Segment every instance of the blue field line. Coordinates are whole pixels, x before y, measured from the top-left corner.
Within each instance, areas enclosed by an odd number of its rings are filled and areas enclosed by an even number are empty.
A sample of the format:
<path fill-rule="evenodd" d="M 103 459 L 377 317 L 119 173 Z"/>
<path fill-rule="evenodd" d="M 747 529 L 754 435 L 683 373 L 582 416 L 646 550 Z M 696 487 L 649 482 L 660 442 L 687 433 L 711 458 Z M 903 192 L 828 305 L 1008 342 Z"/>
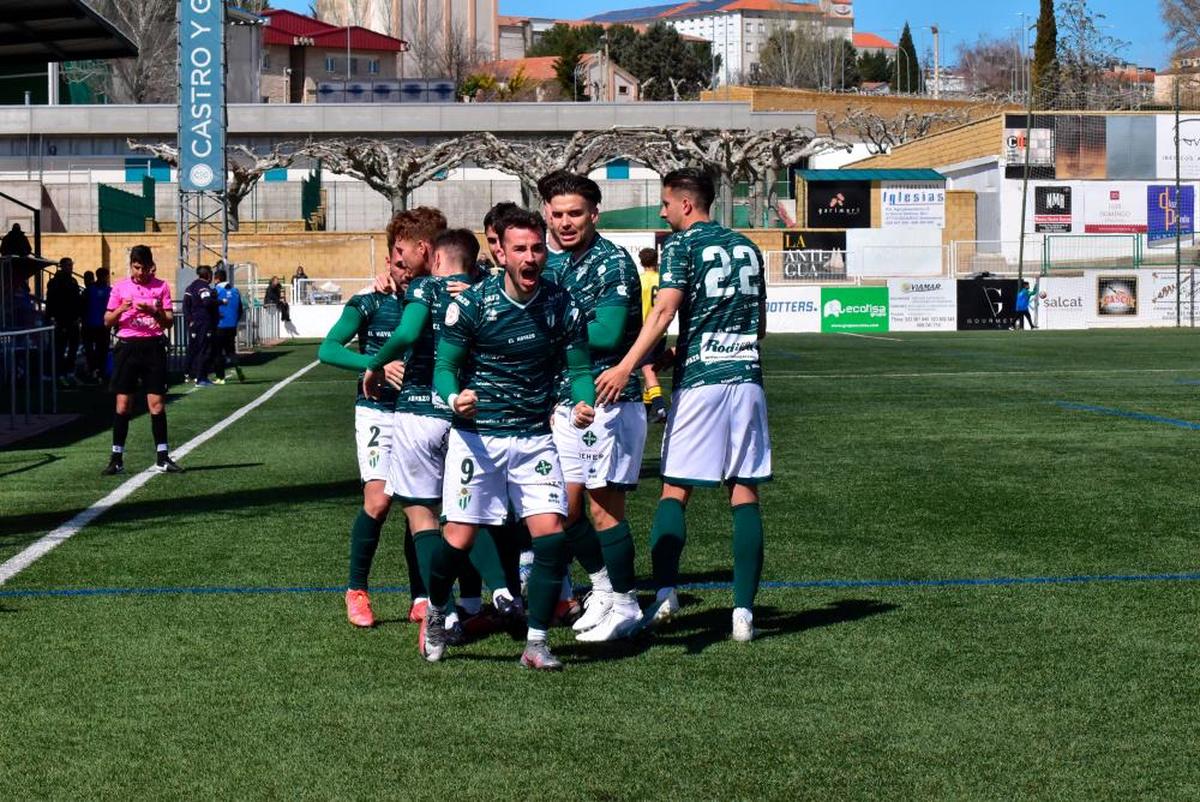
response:
<path fill-rule="evenodd" d="M 1061 408 L 1066 410 L 1086 412 L 1172 426 L 1190 430 L 1200 430 L 1200 423 L 1155 415 L 1107 407 L 1063 401 L 1054 402 Z"/>
<path fill-rule="evenodd" d="M 1200 385 L 1200 379 L 1177 379 L 1174 383 L 1181 385 Z"/>
<path fill-rule="evenodd" d="M 799 581 L 763 581 L 760 588 L 770 590 L 989 587 L 1041 585 L 1066 585 L 1112 583 L 1200 582 L 1200 572 L 1149 574 L 1108 574 L 1053 576 L 920 579 L 834 579 Z M 344 586 L 272 586 L 251 587 L 229 586 L 188 586 L 182 587 L 25 589 L 0 590 L 0 598 L 102 597 L 176 595 L 268 595 L 291 594 L 337 594 L 346 592 Z M 729 591 L 734 586 L 729 582 L 700 582 L 681 584 L 678 589 L 682 591 Z M 402 585 L 372 587 L 371 592 L 377 594 L 408 593 L 409 587 Z M 647 586 L 642 586 L 640 590 L 653 590 Z"/>

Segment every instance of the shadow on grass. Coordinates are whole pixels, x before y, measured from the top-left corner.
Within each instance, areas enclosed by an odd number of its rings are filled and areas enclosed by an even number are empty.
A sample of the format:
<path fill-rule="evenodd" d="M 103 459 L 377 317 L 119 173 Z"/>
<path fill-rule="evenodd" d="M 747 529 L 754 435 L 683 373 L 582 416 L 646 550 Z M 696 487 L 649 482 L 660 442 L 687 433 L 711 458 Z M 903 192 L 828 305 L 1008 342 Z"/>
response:
<path fill-rule="evenodd" d="M 243 514 L 257 509 L 278 507 L 291 510 L 297 498 L 309 501 L 344 498 L 357 500 L 362 494 L 357 479 L 348 480 L 239 490 L 234 494 L 226 491 L 162 499 L 123 502 L 109 511 L 99 520 L 100 524 L 125 523 L 164 518 L 178 519 L 183 516 L 210 513 L 227 513 L 233 508 Z M 0 547 L 24 547 L 77 515 L 84 508 L 75 508 L 53 512 L 0 517 Z M 208 469 L 243 467 L 243 465 L 213 465 Z"/>
<path fill-rule="evenodd" d="M 43 467 L 62 459 L 62 457 L 52 454 L 44 454 L 39 457 L 35 456 L 28 456 L 8 464 L 22 465 L 23 466 L 0 471 L 0 478 L 23 473 Z M 5 463 L 0 463 L 0 468 L 5 467 Z M 31 464 L 22 464 L 31 460 Z"/>
<path fill-rule="evenodd" d="M 209 465 L 190 466 L 186 468 L 186 473 L 190 473 L 219 470 L 258 467 L 267 464 L 263 462 L 246 462 L 244 463 L 236 463 Z"/>

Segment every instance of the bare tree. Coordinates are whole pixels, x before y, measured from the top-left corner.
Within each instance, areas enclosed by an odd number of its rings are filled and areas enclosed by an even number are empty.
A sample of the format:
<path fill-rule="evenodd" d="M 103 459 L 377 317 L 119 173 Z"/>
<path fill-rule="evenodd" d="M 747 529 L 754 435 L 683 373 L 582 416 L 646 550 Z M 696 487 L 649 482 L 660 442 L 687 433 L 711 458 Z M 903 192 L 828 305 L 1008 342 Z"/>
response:
<path fill-rule="evenodd" d="M 348 175 L 366 183 L 389 200 L 395 212 L 407 209 L 409 197 L 413 191 L 439 174 L 457 166 L 464 160 L 472 158 L 479 143 L 474 134 L 425 145 L 418 145 L 404 139 L 382 140 L 357 139 L 348 141 L 337 139 L 308 143 L 294 154 L 320 159 L 324 167 L 334 173 Z"/>
<path fill-rule="evenodd" d="M 1166 38 L 1176 55 L 1200 48 L 1200 0 L 1160 0 L 1161 15 L 1167 31 Z"/>
<path fill-rule="evenodd" d="M 843 47 L 841 38 L 830 38 L 806 23 L 774 30 L 761 50 L 756 82 L 767 85 L 808 88 L 829 88 L 833 83 L 834 60 Z"/>
<path fill-rule="evenodd" d="M 448 21 L 443 15 L 440 4 L 424 4 L 425 13 L 421 14 L 413 1 L 402 2 L 401 15 L 405 31 L 403 36 L 409 43 L 409 50 L 405 57 L 414 66 L 421 77 L 450 79 L 457 87 L 482 64 L 492 60 L 491 50 L 479 41 L 472 41 L 464 19 L 451 17 Z"/>
<path fill-rule="evenodd" d="M 256 153 L 245 145 L 234 145 L 227 148 L 227 162 L 230 173 L 225 192 L 230 229 L 236 230 L 240 224 L 240 204 L 253 190 L 263 175 L 270 170 L 290 167 L 299 155 L 294 146 L 285 143 L 278 145 L 265 155 Z M 162 143 L 154 144 L 126 141 L 131 151 L 146 153 L 164 162 L 173 168 L 178 168 L 179 156 L 177 146 Z M 238 153 L 242 158 L 233 155 Z"/>
<path fill-rule="evenodd" d="M 1015 41 L 980 35 L 974 44 L 960 44 L 957 49 L 959 69 L 965 80 L 969 92 L 977 94 L 1013 92 L 1015 70 L 1024 68 Z"/>
<path fill-rule="evenodd" d="M 93 88 L 103 92 L 114 102 L 139 104 L 150 103 L 174 103 L 177 97 L 176 76 L 176 0 L 98 0 L 93 4 L 96 10 L 116 25 L 138 47 L 138 57 L 113 60 L 108 75 L 98 76 Z"/>
<path fill-rule="evenodd" d="M 969 107 L 933 112 L 918 112 L 907 108 L 892 117 L 885 117 L 867 108 L 857 107 L 848 107 L 843 113 L 822 112 L 821 119 L 833 137 L 846 141 L 852 140 L 864 143 L 872 154 L 886 153 L 896 146 L 926 136 L 935 129 L 964 124 L 972 119 L 975 109 Z"/>

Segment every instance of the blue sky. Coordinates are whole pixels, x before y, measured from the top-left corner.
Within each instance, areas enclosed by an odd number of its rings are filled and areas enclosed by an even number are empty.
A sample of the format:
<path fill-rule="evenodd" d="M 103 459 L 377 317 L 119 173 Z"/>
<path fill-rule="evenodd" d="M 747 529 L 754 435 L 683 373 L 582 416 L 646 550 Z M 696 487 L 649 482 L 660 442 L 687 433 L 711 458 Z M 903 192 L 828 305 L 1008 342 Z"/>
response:
<path fill-rule="evenodd" d="M 963 42 L 973 42 L 982 33 L 1012 37 L 1021 24 L 1020 11 L 1036 18 L 1038 0 L 1001 0 L 995 3 L 984 0 L 918 0 L 910 3 L 893 0 L 854 0 L 857 30 L 874 32 L 896 40 L 899 28 L 908 20 L 913 29 L 920 55 L 931 42 L 929 31 L 921 26 L 940 25 L 947 62 L 952 63 L 957 45 Z M 1092 0 L 1089 4 L 1094 11 L 1106 15 L 1105 24 L 1113 26 L 1105 32 L 1130 43 L 1121 55 L 1141 65 L 1162 68 L 1167 66 L 1166 47 L 1163 40 L 1165 29 L 1160 19 L 1157 0 Z M 557 16 L 564 12 L 565 5 L 544 0 L 500 0 L 500 13 L 512 15 Z M 579 18 L 610 10 L 656 4 L 659 0 L 576 0 L 569 5 L 571 16 Z M 273 0 L 274 5 L 304 13 L 308 7 L 308 0 Z"/>

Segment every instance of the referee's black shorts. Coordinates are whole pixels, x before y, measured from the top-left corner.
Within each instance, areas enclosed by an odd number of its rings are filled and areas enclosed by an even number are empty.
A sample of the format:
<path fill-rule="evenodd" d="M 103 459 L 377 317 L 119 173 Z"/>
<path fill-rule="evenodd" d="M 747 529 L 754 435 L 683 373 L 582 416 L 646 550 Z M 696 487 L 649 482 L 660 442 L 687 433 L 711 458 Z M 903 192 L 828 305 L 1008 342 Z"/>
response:
<path fill-rule="evenodd" d="M 113 352 L 113 371 L 110 384 L 111 391 L 118 394 L 135 394 L 140 391 L 148 394 L 165 395 L 167 391 L 167 339 L 163 337 L 120 338 Z"/>

